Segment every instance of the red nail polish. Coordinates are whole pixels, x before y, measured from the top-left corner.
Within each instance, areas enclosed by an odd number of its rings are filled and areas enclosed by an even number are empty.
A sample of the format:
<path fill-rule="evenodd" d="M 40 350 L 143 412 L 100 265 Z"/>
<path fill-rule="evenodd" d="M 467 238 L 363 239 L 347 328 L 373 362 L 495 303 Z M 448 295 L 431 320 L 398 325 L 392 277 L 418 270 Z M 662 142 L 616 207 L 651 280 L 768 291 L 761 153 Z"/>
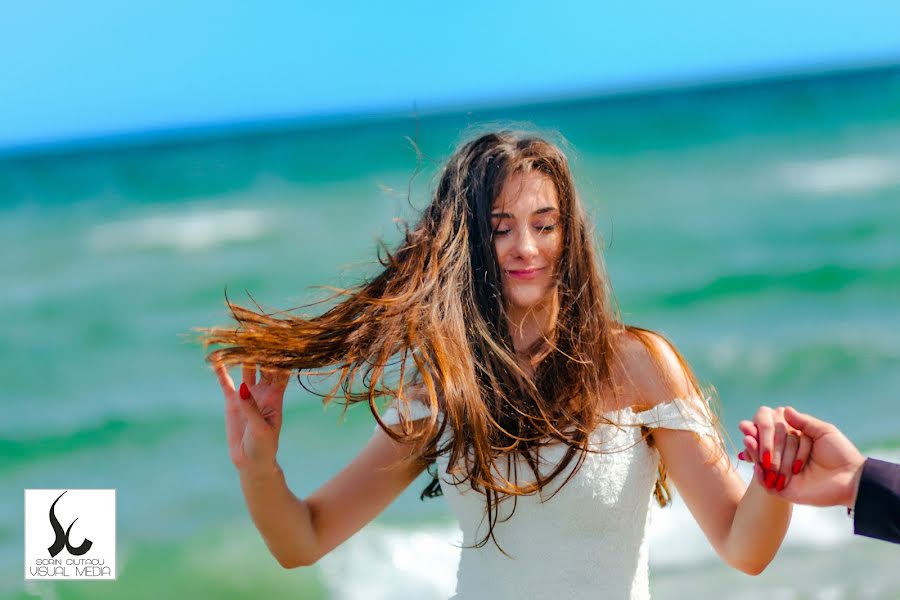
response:
<path fill-rule="evenodd" d="M 239 389 L 239 394 L 242 399 L 247 400 L 251 399 L 251 394 L 247 385 L 242 382 Z"/>
<path fill-rule="evenodd" d="M 773 471 L 767 471 L 765 483 L 766 483 L 766 487 L 771 489 L 775 483 L 776 479 L 776 473 Z"/>
<path fill-rule="evenodd" d="M 793 464 L 792 470 L 793 474 L 798 474 L 802 468 L 803 464 L 801 460 L 796 460 Z"/>
<path fill-rule="evenodd" d="M 780 491 L 784 489 L 786 477 L 784 474 L 779 474 L 779 475 L 777 479 L 776 486 L 777 491 Z"/>
<path fill-rule="evenodd" d="M 763 453 L 762 462 L 763 460 L 763 466 L 765 469 L 769 469 L 771 465 L 771 454 L 768 450 Z"/>
<path fill-rule="evenodd" d="M 740 452 L 738 455 L 738 459 L 743 461 L 744 459 L 745 461 L 745 456 L 744 452 Z"/>

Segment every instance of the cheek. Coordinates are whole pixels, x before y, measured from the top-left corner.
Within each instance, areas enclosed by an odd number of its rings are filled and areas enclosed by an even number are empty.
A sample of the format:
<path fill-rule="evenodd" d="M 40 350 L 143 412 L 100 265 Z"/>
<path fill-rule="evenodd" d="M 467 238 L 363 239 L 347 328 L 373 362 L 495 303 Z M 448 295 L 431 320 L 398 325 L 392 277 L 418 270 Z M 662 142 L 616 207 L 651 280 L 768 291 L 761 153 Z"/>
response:
<path fill-rule="evenodd" d="M 494 254 L 499 265 L 503 266 L 506 260 L 509 249 L 509 243 L 503 238 L 494 238 L 493 246 Z"/>
<path fill-rule="evenodd" d="M 551 241 L 546 248 L 545 252 L 545 256 L 547 256 L 547 260 L 553 267 L 555 271 L 557 267 L 562 254 L 562 241 L 561 236 L 557 235 L 554 240 Z"/>

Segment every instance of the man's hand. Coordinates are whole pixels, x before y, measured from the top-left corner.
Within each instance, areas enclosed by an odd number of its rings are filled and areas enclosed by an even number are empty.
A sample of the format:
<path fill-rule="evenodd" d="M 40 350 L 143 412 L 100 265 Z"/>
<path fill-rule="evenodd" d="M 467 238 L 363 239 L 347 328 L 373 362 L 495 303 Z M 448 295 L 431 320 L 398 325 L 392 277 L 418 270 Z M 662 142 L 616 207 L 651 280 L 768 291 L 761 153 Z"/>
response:
<path fill-rule="evenodd" d="M 834 425 L 797 411 L 790 406 L 784 409 L 784 418 L 790 426 L 795 428 L 811 439 L 812 446 L 808 461 L 797 474 L 793 475 L 790 485 L 774 493 L 794 503 L 818 506 L 854 506 L 860 478 L 865 458 L 859 451 Z"/>

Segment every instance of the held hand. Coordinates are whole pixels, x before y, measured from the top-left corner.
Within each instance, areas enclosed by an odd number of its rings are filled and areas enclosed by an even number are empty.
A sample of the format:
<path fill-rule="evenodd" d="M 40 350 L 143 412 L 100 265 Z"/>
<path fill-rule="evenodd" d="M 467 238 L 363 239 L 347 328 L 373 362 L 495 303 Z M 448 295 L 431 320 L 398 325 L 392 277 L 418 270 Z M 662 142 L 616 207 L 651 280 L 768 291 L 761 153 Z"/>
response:
<path fill-rule="evenodd" d="M 803 435 L 785 419 L 785 408 L 779 407 L 774 409 L 764 406 L 759 408 L 752 421 L 742 421 L 738 426 L 744 434 L 745 451 L 738 457 L 755 463 L 754 474 L 759 484 L 775 493 L 779 493 L 786 489 L 792 478 L 801 472 L 808 460 L 811 448 L 811 438 Z"/>
<path fill-rule="evenodd" d="M 225 365 L 216 365 L 215 370 L 225 398 L 225 409 L 227 441 L 232 462 L 240 473 L 258 473 L 275 468 L 278 442 L 283 419 L 283 397 L 290 375 L 290 371 L 273 371 L 261 370 L 260 383 L 256 383 L 256 365 L 245 365 L 242 371 L 243 381 L 237 391 Z"/>
<path fill-rule="evenodd" d="M 793 484 L 779 493 L 785 499 L 795 503 L 819 506 L 854 506 L 860 476 L 865 459 L 855 446 L 833 425 L 787 407 L 784 411 L 784 417 L 788 424 L 801 432 L 804 438 L 810 438 L 812 445 L 808 462 L 799 474 L 794 476 Z"/>

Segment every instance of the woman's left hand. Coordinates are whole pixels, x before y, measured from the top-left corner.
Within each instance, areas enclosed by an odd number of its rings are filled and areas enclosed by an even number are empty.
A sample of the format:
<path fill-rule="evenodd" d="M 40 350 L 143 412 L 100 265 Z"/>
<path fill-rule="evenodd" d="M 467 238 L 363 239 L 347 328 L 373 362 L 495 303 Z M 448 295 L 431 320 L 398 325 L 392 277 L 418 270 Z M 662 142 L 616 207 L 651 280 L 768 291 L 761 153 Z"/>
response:
<path fill-rule="evenodd" d="M 740 421 L 739 428 L 744 434 L 745 451 L 738 455 L 740 459 L 755 463 L 754 472 L 759 483 L 768 489 L 780 492 L 789 484 L 791 477 L 801 471 L 808 460 L 812 445 L 810 438 L 802 435 L 800 431 L 790 426 L 784 418 L 784 407 L 772 408 L 763 405 L 758 410 L 752 421 Z"/>

